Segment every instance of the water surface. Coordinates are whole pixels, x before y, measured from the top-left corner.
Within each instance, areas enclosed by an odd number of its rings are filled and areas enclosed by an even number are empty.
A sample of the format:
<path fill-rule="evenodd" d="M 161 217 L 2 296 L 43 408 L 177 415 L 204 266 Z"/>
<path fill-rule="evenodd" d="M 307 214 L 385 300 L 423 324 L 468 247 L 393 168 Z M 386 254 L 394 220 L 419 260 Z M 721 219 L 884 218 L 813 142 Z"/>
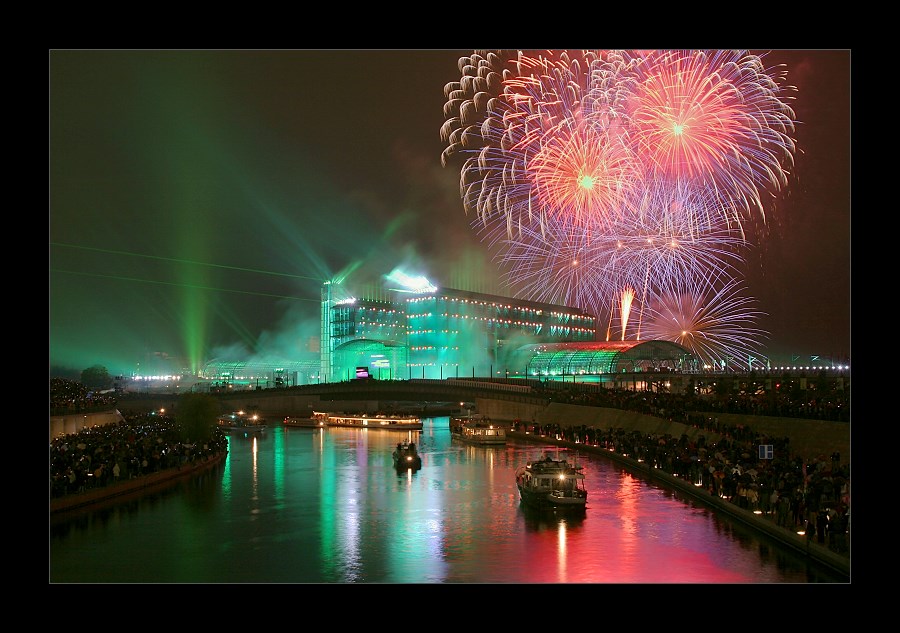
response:
<path fill-rule="evenodd" d="M 448 418 L 426 418 L 423 431 L 407 432 L 356 429 L 312 429 L 272 427 L 262 436 L 231 436 L 229 457 L 217 471 L 151 495 L 102 510 L 84 512 L 50 524 L 50 582 L 55 583 L 752 583 L 846 583 L 794 553 L 678 493 L 661 488 L 600 455 L 570 450 L 568 458 L 584 465 L 589 507 L 582 517 L 535 516 L 521 507 L 515 485 L 515 468 L 551 447 L 511 439 L 505 447 L 475 447 L 450 439 Z M 399 472 L 392 467 L 391 451 L 402 438 L 417 441 L 423 464 L 420 470 Z"/>

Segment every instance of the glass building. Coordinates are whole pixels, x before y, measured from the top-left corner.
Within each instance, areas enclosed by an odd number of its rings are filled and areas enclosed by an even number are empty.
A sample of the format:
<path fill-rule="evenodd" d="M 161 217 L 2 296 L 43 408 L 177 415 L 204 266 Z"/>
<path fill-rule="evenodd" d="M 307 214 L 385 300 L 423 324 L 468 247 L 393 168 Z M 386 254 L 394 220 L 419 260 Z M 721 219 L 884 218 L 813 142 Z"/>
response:
<path fill-rule="evenodd" d="M 289 360 L 265 360 L 243 361 L 217 359 L 208 362 L 198 376 L 202 381 L 196 389 L 200 391 L 217 390 L 267 388 L 277 388 L 308 384 L 315 384 L 319 383 L 320 360 L 317 354 L 315 359 Z"/>
<path fill-rule="evenodd" d="M 476 377 L 513 378 L 604 383 L 616 381 L 622 373 L 664 371 L 680 372 L 694 368 L 694 359 L 688 350 L 670 341 L 596 341 L 596 318 L 579 309 L 474 292 L 429 286 L 417 292 L 376 290 L 370 298 L 352 297 L 340 283 L 326 283 L 322 290 L 320 333 L 320 350 L 314 359 L 277 360 L 270 362 L 209 362 L 204 373 L 207 379 L 222 384 L 273 387 L 345 381 L 367 376 L 380 380 L 435 379 Z"/>
<path fill-rule="evenodd" d="M 409 377 L 437 379 L 452 377 L 481 376 L 524 377 L 525 367 L 514 360 L 515 352 L 523 345 L 540 343 L 594 341 L 596 334 L 595 318 L 578 309 L 459 290 L 440 288 L 428 293 L 410 296 L 406 301 Z"/>
<path fill-rule="evenodd" d="M 357 376 L 363 367 L 370 376 L 380 379 L 442 378 L 479 376 L 525 377 L 525 366 L 513 361 L 513 353 L 523 345 L 541 343 L 595 341 L 595 318 L 579 309 L 446 288 L 430 288 L 414 294 L 397 292 L 393 301 L 348 297 L 338 298 L 340 285 L 328 283 L 323 288 L 322 317 L 322 374 L 329 382 L 347 380 Z"/>
<path fill-rule="evenodd" d="M 528 378 L 565 380 L 568 375 L 573 381 L 586 382 L 596 381 L 601 382 L 615 380 L 616 374 L 642 372 L 680 372 L 694 369 L 693 355 L 686 349 L 674 342 L 658 340 L 642 341 L 631 340 L 582 343 L 559 343 L 527 345 L 517 350 L 518 359 L 525 364 Z"/>

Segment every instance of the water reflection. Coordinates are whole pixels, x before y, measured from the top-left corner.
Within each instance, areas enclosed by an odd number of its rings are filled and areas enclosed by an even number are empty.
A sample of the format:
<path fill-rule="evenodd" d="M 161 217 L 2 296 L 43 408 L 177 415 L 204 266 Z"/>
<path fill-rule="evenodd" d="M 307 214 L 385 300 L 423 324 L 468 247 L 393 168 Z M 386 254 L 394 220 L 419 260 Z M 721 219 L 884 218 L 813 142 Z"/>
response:
<path fill-rule="evenodd" d="M 585 513 L 556 513 L 552 511 L 543 511 L 534 509 L 520 503 L 519 512 L 522 516 L 523 522 L 526 528 L 531 531 L 558 530 L 572 529 L 579 528 L 584 522 L 586 515 Z"/>
<path fill-rule="evenodd" d="M 435 418 L 408 437 L 419 445 L 422 468 L 397 472 L 391 454 L 400 438 L 397 432 L 359 429 L 270 428 L 264 435 L 230 437 L 230 454 L 220 469 L 199 480 L 102 512 L 88 512 L 51 528 L 51 582 L 527 583 L 724 583 L 838 582 L 823 572 L 811 571 L 805 562 L 671 491 L 659 488 L 599 456 L 575 452 L 570 456 L 584 466 L 590 497 L 586 513 L 568 516 L 536 512 L 521 505 L 515 485 L 515 468 L 541 454 L 542 446 L 510 440 L 506 446 L 483 448 L 451 440 L 447 418 Z"/>

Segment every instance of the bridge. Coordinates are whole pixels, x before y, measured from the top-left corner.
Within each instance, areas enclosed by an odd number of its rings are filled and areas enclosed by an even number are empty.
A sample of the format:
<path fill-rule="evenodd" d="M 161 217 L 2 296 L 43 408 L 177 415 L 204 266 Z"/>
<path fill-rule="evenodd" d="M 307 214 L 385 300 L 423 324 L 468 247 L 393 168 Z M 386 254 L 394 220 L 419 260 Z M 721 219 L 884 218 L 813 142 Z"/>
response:
<path fill-rule="evenodd" d="M 275 389 L 218 394 L 214 394 L 222 402 L 258 403 L 260 409 L 266 409 L 264 402 L 273 398 L 290 397 L 327 402 L 334 401 L 361 401 L 389 403 L 443 404 L 454 413 L 463 412 L 467 404 L 472 408 L 478 399 L 487 398 L 544 407 L 553 398 L 536 390 L 541 387 L 540 381 L 493 381 L 482 379 L 412 379 L 399 381 L 354 380 L 337 383 L 327 383 Z M 566 388 L 560 384 L 559 389 Z"/>
<path fill-rule="evenodd" d="M 485 377 L 463 378 L 392 380 L 386 381 L 367 379 L 272 388 L 210 391 L 211 395 L 223 402 L 245 403 L 283 398 L 330 401 L 436 402 L 443 403 L 473 402 L 480 397 L 546 406 L 553 399 L 554 393 L 578 391 L 584 393 L 597 392 L 613 386 L 630 390 L 679 394 L 696 390 L 701 393 L 765 393 L 774 399 L 778 392 L 801 396 L 804 391 L 813 390 L 820 396 L 828 394 L 845 394 L 849 401 L 850 373 L 848 368 L 840 371 L 724 372 L 635 372 L 604 376 L 604 382 L 585 381 L 577 376 L 563 380 L 511 379 Z M 132 400 L 170 400 L 183 392 L 175 390 L 166 393 L 128 393 L 118 396 L 119 402 L 125 405 Z"/>
<path fill-rule="evenodd" d="M 762 372 L 691 372 L 647 371 L 622 373 L 602 376 L 602 382 L 597 381 L 596 377 L 568 376 L 551 380 L 492 377 L 392 380 L 359 379 L 340 382 L 302 385 L 269 389 L 258 389 L 253 393 L 267 393 L 315 395 L 328 400 L 351 399 L 411 401 L 460 401 L 463 395 L 477 396 L 483 394 L 492 397 L 501 394 L 543 397 L 556 391 L 594 392 L 613 387 L 642 391 L 685 393 L 693 387 L 709 387 L 717 384 L 726 386 L 728 391 L 738 391 L 755 385 L 769 391 L 778 385 L 794 383 L 803 391 L 811 387 L 820 391 L 849 388 L 850 372 L 849 368 L 839 371 L 792 371 L 786 370 Z M 217 397 L 228 396 L 227 392 L 216 392 Z M 247 390 L 234 393 L 246 396 Z"/>
<path fill-rule="evenodd" d="M 597 383 L 572 383 L 477 378 L 473 379 L 416 379 L 400 381 L 358 380 L 274 389 L 250 390 L 214 395 L 220 402 L 223 411 L 254 408 L 268 417 L 309 415 L 313 409 L 355 409 L 372 412 L 379 407 L 393 407 L 398 413 L 406 410 L 429 416 L 464 414 L 472 407 L 494 419 L 533 421 L 540 423 L 564 422 L 568 425 L 613 426 L 650 432 L 669 432 L 674 435 L 704 431 L 639 412 L 573 404 L 568 397 L 573 390 L 585 392 L 606 388 Z M 816 381 L 816 391 L 823 396 L 826 390 L 838 398 L 845 399 L 848 419 L 834 420 L 774 417 L 770 415 L 715 412 L 716 417 L 725 425 L 741 424 L 773 436 L 788 436 L 799 454 L 818 455 L 836 450 L 849 455 L 849 420 L 850 378 L 848 372 L 841 376 L 827 376 L 826 381 L 842 381 L 844 391 L 831 391 L 837 383 L 823 384 L 820 376 L 805 378 L 810 386 Z M 668 379 L 692 380 L 697 384 L 717 380 L 726 382 L 727 394 L 736 391 L 735 386 L 758 384 L 767 380 L 800 381 L 786 376 L 739 374 L 669 374 Z M 118 406 L 122 412 L 159 409 L 176 410 L 179 393 L 151 394 L 129 393 L 119 397 Z M 648 384 L 664 381 L 664 373 L 652 378 L 643 372 L 634 378 Z M 91 426 L 86 415 L 79 413 L 76 417 L 83 420 L 82 426 L 65 427 L 65 432 L 73 432 L 84 426 Z M 51 415 L 51 439 L 55 436 Z"/>

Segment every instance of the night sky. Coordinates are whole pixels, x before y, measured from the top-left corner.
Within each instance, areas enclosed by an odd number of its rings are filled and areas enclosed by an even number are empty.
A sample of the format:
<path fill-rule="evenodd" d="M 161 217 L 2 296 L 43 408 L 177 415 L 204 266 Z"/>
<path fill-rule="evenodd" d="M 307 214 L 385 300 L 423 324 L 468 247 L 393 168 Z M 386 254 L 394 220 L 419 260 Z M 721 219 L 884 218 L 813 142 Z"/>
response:
<path fill-rule="evenodd" d="M 385 286 L 383 277 L 396 268 L 424 275 L 440 286 L 505 295 L 499 271 L 473 229 L 460 201 L 458 165 L 441 167 L 444 85 L 459 80 L 458 59 L 472 50 L 124 51 L 54 50 L 49 52 L 49 343 L 51 376 L 103 364 L 113 375 L 197 367 L 211 359 L 292 358 L 307 350 L 318 333 L 321 282 L 340 274 L 357 287 Z M 782 50 L 763 53 L 766 66 L 787 63 L 787 83 L 798 87 L 791 104 L 797 117 L 795 164 L 789 186 L 767 209 L 768 231 L 747 259 L 747 287 L 767 315 L 758 325 L 770 333 L 765 350 L 774 363 L 810 363 L 810 357 L 850 359 L 850 50 Z"/>

